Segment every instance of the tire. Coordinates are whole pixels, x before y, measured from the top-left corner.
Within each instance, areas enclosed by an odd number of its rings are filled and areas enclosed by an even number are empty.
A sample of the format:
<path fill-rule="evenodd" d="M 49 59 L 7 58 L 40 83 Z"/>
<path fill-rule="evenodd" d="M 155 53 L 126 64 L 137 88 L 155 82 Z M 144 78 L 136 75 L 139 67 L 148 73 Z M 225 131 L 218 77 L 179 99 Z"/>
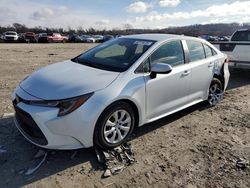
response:
<path fill-rule="evenodd" d="M 216 78 L 213 78 L 212 82 L 211 83 L 209 88 L 209 92 L 207 101 L 210 106 L 214 106 L 220 102 L 222 100 L 223 96 L 223 88 L 222 84 L 220 80 Z"/>
<path fill-rule="evenodd" d="M 127 140 L 133 131 L 134 130 L 135 122 L 135 114 L 132 108 L 128 103 L 124 102 L 116 102 L 105 109 L 99 118 L 97 122 L 96 127 L 94 133 L 94 145 L 99 147 L 103 149 L 108 149 L 116 147 L 127 141 Z"/>

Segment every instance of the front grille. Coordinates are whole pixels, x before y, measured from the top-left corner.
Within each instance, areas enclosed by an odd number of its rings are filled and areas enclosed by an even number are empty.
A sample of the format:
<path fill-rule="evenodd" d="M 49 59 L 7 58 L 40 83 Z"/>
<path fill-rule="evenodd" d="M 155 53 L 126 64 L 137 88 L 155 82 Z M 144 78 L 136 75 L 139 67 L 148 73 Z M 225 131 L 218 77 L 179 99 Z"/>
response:
<path fill-rule="evenodd" d="M 46 37 L 41 37 L 37 40 L 40 42 L 48 42 L 48 38 Z"/>
<path fill-rule="evenodd" d="M 25 36 L 26 41 L 27 39 L 32 40 L 36 39 L 33 37 L 35 36 Z"/>
<path fill-rule="evenodd" d="M 47 145 L 48 143 L 47 139 L 46 138 L 36 123 L 33 119 L 29 114 L 18 107 L 15 105 L 16 101 L 13 101 L 14 108 L 16 112 L 16 119 L 19 125 L 19 126 L 28 138 L 32 141 L 40 145 Z"/>
<path fill-rule="evenodd" d="M 14 37 L 6 37 L 6 40 L 14 40 Z"/>

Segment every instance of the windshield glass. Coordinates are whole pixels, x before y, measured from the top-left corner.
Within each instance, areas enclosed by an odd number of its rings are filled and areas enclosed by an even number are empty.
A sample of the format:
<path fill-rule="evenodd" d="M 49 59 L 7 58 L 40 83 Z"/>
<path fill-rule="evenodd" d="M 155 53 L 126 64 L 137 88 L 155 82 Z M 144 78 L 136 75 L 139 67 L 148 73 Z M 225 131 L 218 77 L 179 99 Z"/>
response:
<path fill-rule="evenodd" d="M 16 33 L 14 32 L 6 32 L 6 35 L 16 35 Z"/>
<path fill-rule="evenodd" d="M 125 71 L 149 49 L 155 42 L 156 41 L 146 40 L 137 39 L 121 38 L 117 38 L 119 39 L 112 40 L 104 43 L 92 49 L 73 59 L 72 60 L 72 61 L 85 65 L 101 69 L 110 71 L 121 72 Z"/>

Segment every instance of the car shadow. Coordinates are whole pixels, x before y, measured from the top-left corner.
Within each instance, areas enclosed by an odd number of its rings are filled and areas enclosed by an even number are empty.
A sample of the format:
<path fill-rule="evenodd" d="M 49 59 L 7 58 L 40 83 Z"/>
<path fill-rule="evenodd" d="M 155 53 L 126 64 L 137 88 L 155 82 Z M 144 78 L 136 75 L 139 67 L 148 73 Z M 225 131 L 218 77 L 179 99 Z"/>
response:
<path fill-rule="evenodd" d="M 83 174 L 88 172 L 99 168 L 99 165 L 93 148 L 87 149 L 83 149 L 67 151 L 48 150 L 48 155 L 46 160 L 39 169 L 30 175 L 25 175 L 28 169 L 36 166 L 42 159 L 42 157 L 38 158 L 34 157 L 40 149 L 27 141 L 19 132 L 16 128 L 13 121 L 13 117 L 6 118 L 1 118 L 0 121 L 0 181 L 0 187 L 20 187 L 55 174 L 61 175 L 63 172 L 66 173 L 68 168 L 79 165 L 78 169 L 79 173 Z"/>
<path fill-rule="evenodd" d="M 131 139 L 132 140 L 144 135 L 157 129 L 163 126 L 166 126 L 171 123 L 186 116 L 187 115 L 191 114 L 192 112 L 205 110 L 211 108 L 207 103 L 208 102 L 202 102 L 197 104 L 180 111 L 165 117 L 150 123 L 149 123 L 137 128 L 133 135 Z"/>
<path fill-rule="evenodd" d="M 60 176 L 65 173 L 72 173 L 70 168 L 77 166 L 74 170 L 76 170 L 80 173 L 87 174 L 93 170 L 99 169 L 99 165 L 93 148 L 68 151 L 61 151 L 51 150 L 44 164 L 32 175 L 25 175 L 25 172 L 31 167 L 35 166 L 42 158 L 36 159 L 34 157 L 37 152 L 38 152 L 39 148 L 29 143 L 19 132 L 16 128 L 13 121 L 13 117 L 9 117 L 5 118 L 0 118 L 0 187 L 19 187 L 30 184 L 37 181 L 56 174 Z M 205 101 L 176 113 L 138 128 L 130 139 L 133 140 L 161 127 L 169 124 L 195 111 L 207 110 L 209 108 Z M 250 71 L 242 70 L 231 70 L 231 76 L 228 88 L 229 90 L 250 84 Z"/>
<path fill-rule="evenodd" d="M 0 187 L 20 187 L 56 174 L 60 176 L 64 173 L 71 173 L 70 168 L 76 166 L 77 172 L 87 174 L 92 171 L 100 169 L 101 167 L 97 160 L 94 148 L 74 150 L 68 151 L 48 150 L 48 155 L 47 159 L 39 169 L 31 175 L 25 175 L 28 169 L 35 166 L 42 160 L 42 157 L 38 159 L 34 157 L 40 149 L 27 141 L 19 132 L 16 128 L 13 121 L 13 117 L 0 119 L 0 149 L 7 151 L 0 154 L 0 164 L 1 168 L 0 175 Z M 206 103 L 200 103 L 184 110 L 146 125 L 137 129 L 133 135 L 132 140 L 179 119 L 197 110 L 203 110 L 207 108 Z"/>
<path fill-rule="evenodd" d="M 247 85 L 249 85 L 250 83 L 250 69 L 242 69 L 230 68 L 230 79 L 227 90 L 229 90 L 233 89 Z"/>

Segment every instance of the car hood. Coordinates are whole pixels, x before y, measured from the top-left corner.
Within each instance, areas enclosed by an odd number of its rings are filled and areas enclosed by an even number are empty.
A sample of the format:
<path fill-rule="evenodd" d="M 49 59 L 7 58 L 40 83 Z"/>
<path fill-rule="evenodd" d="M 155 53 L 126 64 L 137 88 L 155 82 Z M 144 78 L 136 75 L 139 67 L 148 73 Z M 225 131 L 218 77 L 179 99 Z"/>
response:
<path fill-rule="evenodd" d="M 64 61 L 66 62 L 57 63 L 50 65 L 39 70 L 30 75 L 29 77 L 20 83 L 20 87 L 25 91 L 31 95 L 38 98 L 46 100 L 57 100 L 69 98 L 79 96 L 88 93 L 103 89 L 113 82 L 117 77 L 120 73 L 102 70 L 90 67 L 69 61 Z"/>

